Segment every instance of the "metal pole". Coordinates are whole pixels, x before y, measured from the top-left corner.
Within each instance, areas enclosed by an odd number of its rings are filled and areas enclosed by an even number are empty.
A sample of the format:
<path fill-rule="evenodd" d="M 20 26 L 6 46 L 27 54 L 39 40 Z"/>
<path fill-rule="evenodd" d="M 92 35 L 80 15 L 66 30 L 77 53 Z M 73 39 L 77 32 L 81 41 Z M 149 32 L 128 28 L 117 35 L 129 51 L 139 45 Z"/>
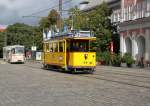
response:
<path fill-rule="evenodd" d="M 4 34 L 4 46 L 7 46 L 7 35 L 5 31 Z"/>
<path fill-rule="evenodd" d="M 72 31 L 74 28 L 74 14 L 72 12 Z"/>
<path fill-rule="evenodd" d="M 62 16 L 62 0 L 59 0 L 59 6 L 60 18 L 59 23 L 60 21 L 59 26 L 60 24 L 59 28 L 60 27 L 59 31 L 61 34 L 62 26 L 62 22 L 61 24 Z"/>
<path fill-rule="evenodd" d="M 60 16 L 62 16 L 62 0 L 59 0 L 59 8 Z"/>

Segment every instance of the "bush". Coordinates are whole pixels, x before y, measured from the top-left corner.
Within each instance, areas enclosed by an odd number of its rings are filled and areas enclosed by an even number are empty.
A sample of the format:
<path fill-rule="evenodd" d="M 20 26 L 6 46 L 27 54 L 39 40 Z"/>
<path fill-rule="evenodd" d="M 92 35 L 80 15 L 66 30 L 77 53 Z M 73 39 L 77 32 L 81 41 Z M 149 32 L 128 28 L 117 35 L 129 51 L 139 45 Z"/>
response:
<path fill-rule="evenodd" d="M 100 64 L 105 65 L 109 65 L 111 59 L 110 54 L 110 52 L 109 51 L 105 51 L 107 52 L 97 53 L 97 60 Z"/>
<path fill-rule="evenodd" d="M 134 62 L 134 60 L 132 56 L 130 55 L 132 54 L 126 53 L 125 53 L 123 57 L 123 62 L 124 60 L 128 67 L 130 67 L 131 67 L 131 66 Z"/>
<path fill-rule="evenodd" d="M 121 55 L 119 54 L 112 54 L 111 57 L 111 61 L 112 65 L 116 66 L 120 66 L 121 64 Z"/>
<path fill-rule="evenodd" d="M 103 56 L 105 63 L 105 65 L 109 65 L 111 59 L 110 52 L 108 51 L 104 52 L 103 51 Z"/>
<path fill-rule="evenodd" d="M 96 53 L 96 59 L 99 64 L 104 65 L 105 64 L 104 60 L 103 53 Z"/>

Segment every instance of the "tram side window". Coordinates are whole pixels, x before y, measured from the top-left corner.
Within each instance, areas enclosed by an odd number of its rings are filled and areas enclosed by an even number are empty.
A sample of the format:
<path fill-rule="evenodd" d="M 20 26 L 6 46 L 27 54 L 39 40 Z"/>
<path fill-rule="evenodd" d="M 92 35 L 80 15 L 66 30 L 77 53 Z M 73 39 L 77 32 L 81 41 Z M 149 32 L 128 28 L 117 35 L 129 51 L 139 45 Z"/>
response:
<path fill-rule="evenodd" d="M 89 51 L 94 52 L 96 52 L 96 47 L 93 45 L 97 45 L 95 43 L 95 41 L 90 41 L 90 44 Z"/>
<path fill-rule="evenodd" d="M 88 52 L 89 50 L 89 42 L 87 41 L 73 41 L 72 43 L 71 41 L 70 47 L 70 51 L 75 52 Z"/>
<path fill-rule="evenodd" d="M 79 43 L 74 41 L 73 40 L 70 44 L 70 51 L 73 52 L 77 52 L 79 48 Z"/>
<path fill-rule="evenodd" d="M 43 47 L 44 53 L 46 50 L 45 43 L 44 45 L 43 43 Z"/>
<path fill-rule="evenodd" d="M 45 44 L 46 48 L 46 52 L 49 52 L 49 44 L 47 43 Z"/>
<path fill-rule="evenodd" d="M 87 40 L 85 41 L 80 41 L 79 44 L 79 52 L 89 52 L 90 48 L 89 50 L 89 41 Z"/>
<path fill-rule="evenodd" d="M 64 42 L 59 42 L 59 52 L 64 52 Z"/>
<path fill-rule="evenodd" d="M 53 52 L 53 47 L 52 43 L 50 43 L 49 48 L 50 48 L 50 52 Z"/>
<path fill-rule="evenodd" d="M 53 48 L 54 52 L 58 52 L 58 43 L 53 43 Z"/>
<path fill-rule="evenodd" d="M 70 52 L 70 46 L 71 48 L 70 41 L 67 41 L 67 46 L 66 44 L 67 52 Z"/>

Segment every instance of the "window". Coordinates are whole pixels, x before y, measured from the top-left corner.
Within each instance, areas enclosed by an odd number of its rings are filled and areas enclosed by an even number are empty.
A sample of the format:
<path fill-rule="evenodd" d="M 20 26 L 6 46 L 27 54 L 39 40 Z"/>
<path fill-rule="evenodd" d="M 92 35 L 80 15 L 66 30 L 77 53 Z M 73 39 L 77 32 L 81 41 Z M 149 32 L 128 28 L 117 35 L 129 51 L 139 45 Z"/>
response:
<path fill-rule="evenodd" d="M 49 52 L 49 43 L 47 43 L 46 42 L 45 47 L 46 52 Z"/>
<path fill-rule="evenodd" d="M 54 52 L 58 52 L 58 43 L 56 42 L 54 43 L 53 44 L 53 50 Z"/>
<path fill-rule="evenodd" d="M 70 51 L 73 52 L 88 52 L 89 50 L 89 40 L 73 40 L 72 42 L 71 40 L 70 47 Z"/>
<path fill-rule="evenodd" d="M 24 48 L 22 47 L 16 47 L 14 51 L 17 55 L 17 52 L 19 54 L 23 54 L 24 52 Z"/>
<path fill-rule="evenodd" d="M 49 48 L 50 48 L 50 52 L 53 52 L 53 45 L 54 44 L 50 43 Z"/>
<path fill-rule="evenodd" d="M 59 52 L 64 52 L 64 42 L 59 42 Z"/>

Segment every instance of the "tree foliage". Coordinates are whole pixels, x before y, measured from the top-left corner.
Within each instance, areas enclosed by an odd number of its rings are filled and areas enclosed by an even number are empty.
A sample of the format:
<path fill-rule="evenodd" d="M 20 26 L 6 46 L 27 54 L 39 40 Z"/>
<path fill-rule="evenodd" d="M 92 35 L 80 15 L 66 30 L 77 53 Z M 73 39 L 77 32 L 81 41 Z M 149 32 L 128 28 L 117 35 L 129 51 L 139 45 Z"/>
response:
<path fill-rule="evenodd" d="M 7 45 L 16 45 L 18 44 L 23 45 L 27 48 L 25 49 L 31 49 L 31 46 L 37 46 L 37 47 L 39 50 L 42 49 L 42 34 L 41 30 L 37 27 L 30 26 L 25 24 L 19 23 L 18 23 L 8 26 L 7 30 L 6 28 L 7 41 Z"/>
<path fill-rule="evenodd" d="M 95 33 L 96 38 L 97 36 L 97 47 L 100 48 L 101 51 L 107 51 L 108 49 L 108 47 L 110 44 L 111 39 L 112 35 L 112 25 L 110 20 L 109 17 L 111 15 L 111 11 L 108 7 L 106 3 L 105 2 L 99 6 L 94 10 L 90 12 L 89 13 L 90 21 L 89 19 L 90 27 Z"/>
<path fill-rule="evenodd" d="M 87 26 L 88 18 L 85 13 L 81 12 L 76 6 L 75 8 L 71 8 L 69 11 L 70 15 L 68 19 L 65 20 L 65 24 L 66 24 L 71 28 L 79 30 L 83 30 L 86 29 L 87 31 L 88 27 Z"/>
<path fill-rule="evenodd" d="M 54 9 L 50 11 L 47 17 L 43 17 L 40 21 L 39 23 L 40 27 L 45 28 L 50 28 L 55 25 L 59 28 L 60 28 L 62 20 L 61 22 L 61 19 L 59 13 Z"/>
<path fill-rule="evenodd" d="M 5 41 L 5 35 L 4 37 L 5 33 L 4 32 L 0 32 L 0 56 L 1 58 L 3 48 Z"/>
<path fill-rule="evenodd" d="M 87 30 L 91 30 L 93 31 L 95 36 L 97 37 L 97 41 L 94 43 L 94 47 L 95 45 L 99 51 L 106 51 L 108 50 L 108 46 L 110 45 L 113 29 L 113 27 L 109 18 L 111 14 L 111 10 L 109 9 L 107 4 L 104 1 L 102 4 L 98 6 L 94 9 L 90 11 L 84 12 L 85 11 L 81 11 L 76 7 L 71 9 L 70 11 L 72 14 L 66 21 L 66 22 L 68 26 L 72 26 L 72 22 L 73 23 L 74 29 Z"/>

